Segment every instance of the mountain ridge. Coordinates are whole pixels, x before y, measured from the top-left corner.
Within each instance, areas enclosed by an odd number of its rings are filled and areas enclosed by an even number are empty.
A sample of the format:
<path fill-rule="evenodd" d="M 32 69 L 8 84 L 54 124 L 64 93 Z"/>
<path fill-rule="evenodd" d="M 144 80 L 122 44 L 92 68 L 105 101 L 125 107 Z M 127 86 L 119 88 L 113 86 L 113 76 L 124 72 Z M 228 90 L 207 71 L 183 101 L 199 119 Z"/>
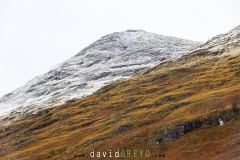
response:
<path fill-rule="evenodd" d="M 228 52 L 232 49 L 233 49 L 239 46 L 240 44 L 240 40 L 239 42 L 240 36 L 240 25 L 237 26 L 231 30 L 224 34 L 221 34 L 213 37 L 206 42 L 195 48 L 190 51 L 190 54 L 202 54 L 202 53 L 206 54 L 210 53 L 214 55 L 215 54 L 219 53 Z"/>

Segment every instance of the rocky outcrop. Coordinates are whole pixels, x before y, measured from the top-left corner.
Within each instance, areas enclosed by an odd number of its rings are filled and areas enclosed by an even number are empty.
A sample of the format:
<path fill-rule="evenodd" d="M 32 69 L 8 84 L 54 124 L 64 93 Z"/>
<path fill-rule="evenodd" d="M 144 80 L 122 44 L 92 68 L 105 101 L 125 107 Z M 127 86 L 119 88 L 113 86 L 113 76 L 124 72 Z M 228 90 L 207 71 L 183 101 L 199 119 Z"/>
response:
<path fill-rule="evenodd" d="M 183 122 L 178 124 L 171 128 L 165 128 L 162 133 L 162 134 L 151 140 L 150 141 L 151 144 L 157 144 L 172 140 L 174 140 L 184 135 L 185 134 L 201 127 L 202 127 L 203 124 L 215 126 L 220 124 L 220 120 L 223 124 L 231 120 L 235 116 L 239 116 L 240 112 L 239 110 L 233 110 L 231 111 L 223 112 L 213 116 L 209 116 L 205 118 L 198 119 L 191 121 L 187 122 Z"/>

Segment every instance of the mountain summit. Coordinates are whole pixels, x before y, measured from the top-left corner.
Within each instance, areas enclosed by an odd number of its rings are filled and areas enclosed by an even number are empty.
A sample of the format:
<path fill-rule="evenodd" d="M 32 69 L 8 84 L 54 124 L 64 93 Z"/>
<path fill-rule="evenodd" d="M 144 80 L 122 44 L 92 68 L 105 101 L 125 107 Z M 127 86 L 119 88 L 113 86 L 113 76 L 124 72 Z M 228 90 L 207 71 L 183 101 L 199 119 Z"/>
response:
<path fill-rule="evenodd" d="M 200 43 L 182 39 L 150 33 L 140 30 L 129 30 L 122 32 L 118 32 L 107 35 L 103 37 L 84 49 L 79 53 L 54 69 L 43 75 L 34 78 L 23 86 L 8 94 L 0 98 L 0 114 L 5 115 L 11 112 L 12 116 L 20 113 L 33 114 L 44 108 L 51 107 L 65 103 L 67 101 L 72 101 L 89 95 L 106 85 L 114 81 L 127 77 L 154 66 L 164 61 L 180 57 L 190 49 L 199 44 Z"/>

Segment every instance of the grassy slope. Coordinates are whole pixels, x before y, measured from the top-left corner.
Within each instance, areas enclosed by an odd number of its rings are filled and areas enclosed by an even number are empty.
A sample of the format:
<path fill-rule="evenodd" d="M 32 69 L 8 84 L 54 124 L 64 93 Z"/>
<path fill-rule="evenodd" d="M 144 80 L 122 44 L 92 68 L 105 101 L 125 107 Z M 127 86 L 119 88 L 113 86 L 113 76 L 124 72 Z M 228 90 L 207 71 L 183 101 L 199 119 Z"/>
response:
<path fill-rule="evenodd" d="M 238 156 L 240 137 L 237 129 L 240 123 L 239 118 L 236 116 L 222 127 L 205 125 L 173 141 L 169 141 L 159 145 L 149 144 L 150 141 L 163 132 L 165 128 L 170 128 L 181 122 L 186 122 L 211 116 L 231 110 L 233 102 L 233 97 L 240 93 L 240 51 L 236 50 L 229 54 L 225 54 L 219 57 L 194 57 L 174 62 L 167 62 L 154 68 L 143 74 L 108 85 L 89 97 L 44 111 L 37 116 L 29 117 L 15 122 L 8 126 L 0 126 L 0 157 L 5 158 L 15 158 L 36 160 L 40 159 L 78 159 L 73 157 L 82 153 L 88 153 L 94 149 L 105 151 L 111 149 L 113 150 L 127 148 L 131 149 L 136 148 L 147 148 L 151 149 L 151 153 L 160 153 L 159 147 L 165 145 L 167 149 L 165 159 L 180 159 L 233 159 Z"/>

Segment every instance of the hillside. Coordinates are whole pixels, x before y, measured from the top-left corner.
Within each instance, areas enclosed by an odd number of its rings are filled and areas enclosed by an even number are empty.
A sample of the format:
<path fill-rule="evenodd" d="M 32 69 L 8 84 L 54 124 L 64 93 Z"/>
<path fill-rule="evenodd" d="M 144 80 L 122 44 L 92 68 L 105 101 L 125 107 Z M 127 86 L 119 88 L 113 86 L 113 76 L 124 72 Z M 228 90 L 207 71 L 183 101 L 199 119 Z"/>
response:
<path fill-rule="evenodd" d="M 191 54 L 175 60 L 165 62 L 143 73 L 134 76 L 128 79 L 124 79 L 105 86 L 96 92 L 82 99 L 44 110 L 35 115 L 28 115 L 7 125 L 0 126 L 0 158 L 8 158 L 30 160 L 38 160 L 47 159 L 51 160 L 94 159 L 80 156 L 87 155 L 92 151 L 109 151 L 141 149 L 149 149 L 151 154 L 150 158 L 140 158 L 138 153 L 137 159 L 159 159 L 174 160 L 178 159 L 191 160 L 235 160 L 239 159 L 240 143 L 240 134 L 239 130 L 240 124 L 239 114 L 240 102 L 240 32 L 238 27 L 224 35 L 218 36 L 199 47 L 194 49 Z M 215 48 L 220 48 L 213 51 L 209 44 L 215 42 Z M 233 35 L 235 37 L 232 45 L 228 45 Z M 6 117 L 5 122 L 10 121 Z"/>

